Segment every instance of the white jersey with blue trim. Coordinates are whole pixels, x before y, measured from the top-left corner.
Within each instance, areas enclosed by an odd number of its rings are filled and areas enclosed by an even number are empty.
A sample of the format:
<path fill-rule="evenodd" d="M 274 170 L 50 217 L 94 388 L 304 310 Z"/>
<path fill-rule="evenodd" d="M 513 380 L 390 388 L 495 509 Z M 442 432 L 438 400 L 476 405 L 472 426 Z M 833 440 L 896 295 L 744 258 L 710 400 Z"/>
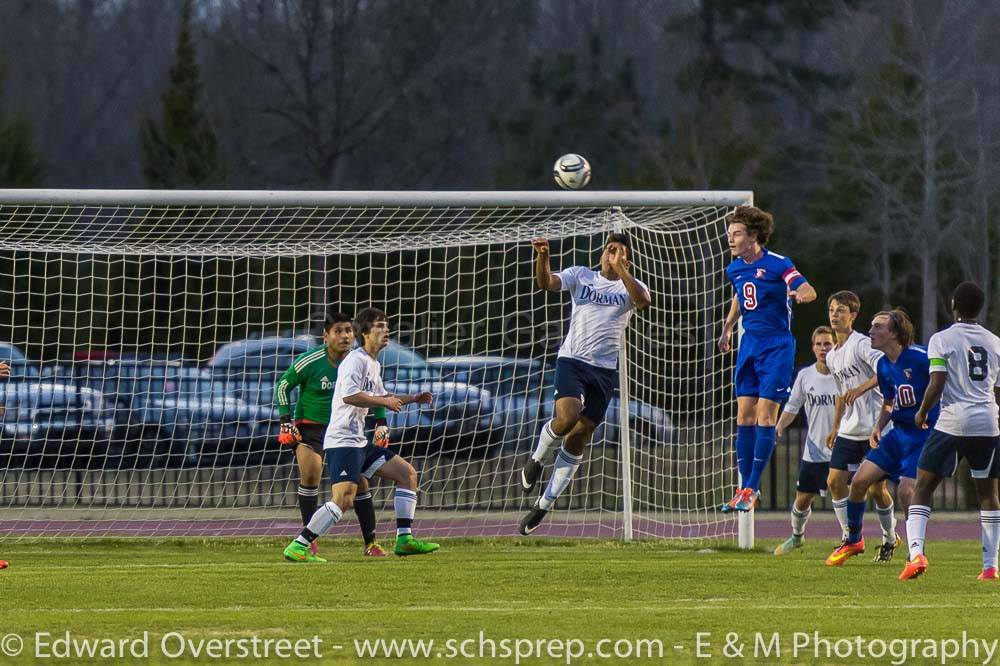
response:
<path fill-rule="evenodd" d="M 380 363 L 369 355 L 364 349 L 359 347 L 351 351 L 339 365 L 336 383 L 332 400 L 331 419 L 324 436 L 324 449 L 344 447 L 364 448 L 367 444 L 364 428 L 365 418 L 369 412 L 368 408 L 349 405 L 344 402 L 344 397 L 362 393 L 372 397 L 386 395 L 382 380 Z"/>
<path fill-rule="evenodd" d="M 797 414 L 804 406 L 808 429 L 805 446 L 802 455 L 803 460 L 816 463 L 829 462 L 832 452 L 826 445 L 826 439 L 831 430 L 835 408 L 835 400 L 838 394 L 836 381 L 830 373 L 822 374 L 815 363 L 799 372 L 796 378 L 789 398 L 783 411 L 789 414 Z"/>
<path fill-rule="evenodd" d="M 572 307 L 569 330 L 558 352 L 558 357 L 573 358 L 600 368 L 613 369 L 617 368 L 621 337 L 636 307 L 622 280 L 609 280 L 599 272 L 583 266 L 573 266 L 555 274 L 560 280 L 562 291 L 571 291 Z M 648 288 L 640 281 L 636 280 L 639 286 L 648 293 Z"/>
<path fill-rule="evenodd" d="M 1000 338 L 978 324 L 958 322 L 950 327 L 931 336 L 927 349 L 931 374 L 942 372 L 947 373 L 941 400 L 941 412 L 934 429 L 955 436 L 999 436 L 998 409 L 993 389 L 1000 385 Z"/>
<path fill-rule="evenodd" d="M 836 347 L 828 352 L 826 362 L 837 384 L 839 394 L 843 395 L 847 390 L 857 388 L 875 376 L 877 364 L 884 354 L 872 348 L 870 338 L 853 330 L 843 345 Z M 882 396 L 876 387 L 867 392 L 849 406 L 845 405 L 840 424 L 838 435 L 846 439 L 867 441 L 883 404 Z"/>

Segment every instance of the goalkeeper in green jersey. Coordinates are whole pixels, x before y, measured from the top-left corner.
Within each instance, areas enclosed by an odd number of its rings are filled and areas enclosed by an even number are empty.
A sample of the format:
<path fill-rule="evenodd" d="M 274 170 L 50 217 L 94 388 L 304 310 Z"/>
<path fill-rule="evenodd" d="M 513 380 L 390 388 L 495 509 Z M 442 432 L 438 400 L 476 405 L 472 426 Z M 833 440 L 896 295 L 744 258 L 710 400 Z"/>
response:
<path fill-rule="evenodd" d="M 350 316 L 337 312 L 327 319 L 324 326 L 324 344 L 299 355 L 281 377 L 275 388 L 275 404 L 280 416 L 281 425 L 278 438 L 280 444 L 294 447 L 300 475 L 297 496 L 303 525 L 307 524 L 317 507 L 318 491 L 323 468 L 323 447 L 325 433 L 330 420 L 332 398 L 337 379 L 337 368 L 353 347 L 355 338 Z M 367 480 L 362 477 L 354 503 L 365 544 L 364 555 L 374 557 L 385 557 L 385 553 L 375 540 L 376 522 L 374 507 Z M 387 447 L 389 439 L 385 408 L 375 408 L 376 428 L 373 444 Z M 289 393 L 298 386 L 299 392 L 293 415 Z M 311 548 L 315 556 L 315 541 Z"/>

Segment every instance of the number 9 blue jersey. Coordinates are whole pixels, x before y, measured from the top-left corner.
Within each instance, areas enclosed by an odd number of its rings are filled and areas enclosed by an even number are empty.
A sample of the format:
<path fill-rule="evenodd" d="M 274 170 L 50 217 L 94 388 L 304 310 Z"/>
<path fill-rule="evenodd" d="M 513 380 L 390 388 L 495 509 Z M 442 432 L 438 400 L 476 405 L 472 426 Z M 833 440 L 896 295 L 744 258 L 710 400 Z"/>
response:
<path fill-rule="evenodd" d="M 883 356 L 877 363 L 877 374 L 879 387 L 884 399 L 893 403 L 891 418 L 894 424 L 912 429 L 916 427 L 914 420 L 929 383 L 929 359 L 925 348 L 915 345 L 904 349 L 895 362 L 891 362 L 887 356 Z M 940 403 L 928 413 L 928 426 L 933 427 L 937 420 L 940 412 Z"/>
<path fill-rule="evenodd" d="M 807 281 L 798 271 L 790 259 L 763 248 L 763 257 L 749 264 L 740 256 L 730 263 L 726 270 L 727 277 L 734 287 L 741 311 L 743 328 L 747 332 L 761 336 L 771 336 L 787 334 L 791 331 L 792 303 L 788 296 L 788 289 L 796 289 Z"/>

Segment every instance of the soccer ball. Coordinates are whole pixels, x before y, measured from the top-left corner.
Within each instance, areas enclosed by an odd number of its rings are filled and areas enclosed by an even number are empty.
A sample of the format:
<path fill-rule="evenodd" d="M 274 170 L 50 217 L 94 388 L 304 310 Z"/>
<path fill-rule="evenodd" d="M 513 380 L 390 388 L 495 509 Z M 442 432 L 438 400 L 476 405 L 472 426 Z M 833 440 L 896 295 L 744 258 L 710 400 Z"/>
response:
<path fill-rule="evenodd" d="M 591 166 L 585 158 L 577 154 L 570 153 L 562 156 L 557 159 L 553 167 L 553 174 L 555 182 L 563 189 L 572 190 L 582 189 L 590 182 L 591 174 Z"/>

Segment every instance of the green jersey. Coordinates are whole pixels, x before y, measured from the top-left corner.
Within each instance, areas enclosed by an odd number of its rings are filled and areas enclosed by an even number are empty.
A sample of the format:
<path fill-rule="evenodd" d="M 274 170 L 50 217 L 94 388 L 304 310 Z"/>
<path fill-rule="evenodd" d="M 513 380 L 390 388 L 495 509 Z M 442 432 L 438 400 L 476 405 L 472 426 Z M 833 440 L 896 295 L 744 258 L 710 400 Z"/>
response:
<path fill-rule="evenodd" d="M 335 364 L 330 359 L 326 345 L 320 345 L 296 357 L 291 367 L 283 373 L 275 388 L 275 405 L 281 417 L 291 412 L 290 392 L 296 387 L 300 388 L 294 411 L 294 419 L 326 424 L 330 421 L 333 394 L 337 379 L 337 370 L 339 363 Z M 380 407 L 372 410 L 376 419 L 383 419 L 387 416 L 385 408 Z"/>

